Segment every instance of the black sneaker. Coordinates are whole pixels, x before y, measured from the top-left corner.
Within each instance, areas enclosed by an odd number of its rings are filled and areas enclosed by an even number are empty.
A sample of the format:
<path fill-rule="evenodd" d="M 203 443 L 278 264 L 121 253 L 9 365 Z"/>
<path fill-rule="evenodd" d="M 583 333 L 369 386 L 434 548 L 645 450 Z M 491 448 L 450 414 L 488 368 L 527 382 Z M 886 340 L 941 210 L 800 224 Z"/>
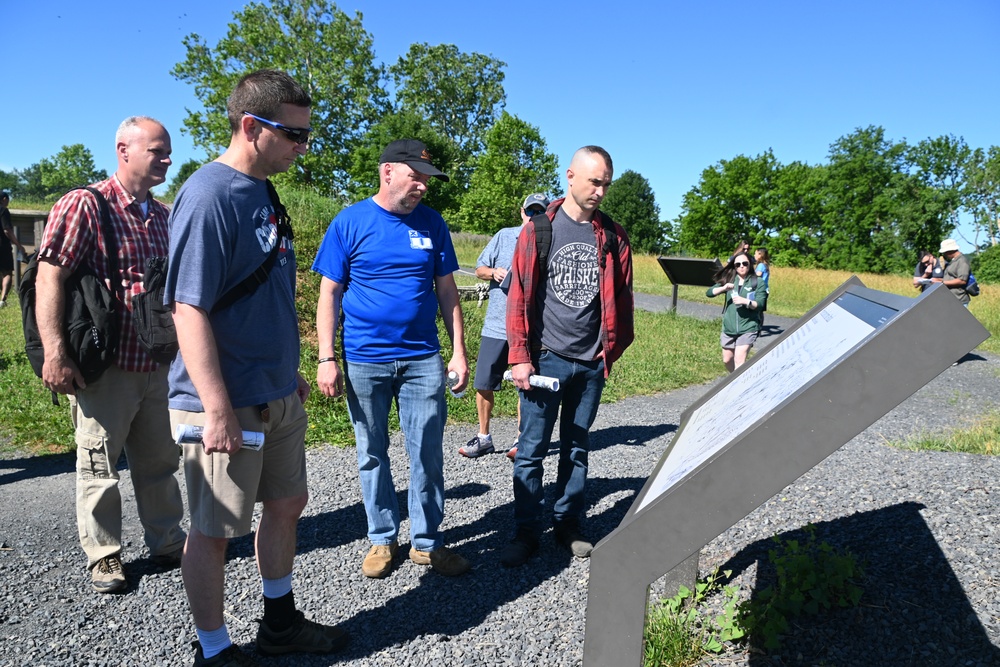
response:
<path fill-rule="evenodd" d="M 554 538 L 557 543 L 571 551 L 576 558 L 589 558 L 593 548 L 593 544 L 582 535 L 576 521 L 564 521 L 555 524 L 554 531 Z"/>
<path fill-rule="evenodd" d="M 201 647 L 200 642 L 196 641 L 191 644 L 196 650 L 196 654 L 194 663 L 194 667 L 259 667 L 259 663 L 254 660 L 252 656 L 242 651 L 236 645 L 231 645 L 221 652 L 210 658 L 205 658 Z"/>
<path fill-rule="evenodd" d="M 464 456 L 470 458 L 478 457 L 485 454 L 489 454 L 494 453 L 495 449 L 491 438 L 484 442 L 478 435 L 471 438 L 467 444 L 459 449 L 459 453 Z"/>
<path fill-rule="evenodd" d="M 295 620 L 290 628 L 282 632 L 274 632 L 261 620 L 256 639 L 258 652 L 267 655 L 273 655 L 294 652 L 301 652 L 319 654 L 332 653 L 345 647 L 349 640 L 349 634 L 344 630 L 336 626 L 326 626 L 307 619 L 301 611 L 297 611 Z"/>
<path fill-rule="evenodd" d="M 515 536 L 501 551 L 500 558 L 501 564 L 505 567 L 519 567 L 524 565 L 533 553 L 537 551 L 539 544 L 538 540 L 533 532 L 524 528 L 520 528 L 517 532 Z"/>

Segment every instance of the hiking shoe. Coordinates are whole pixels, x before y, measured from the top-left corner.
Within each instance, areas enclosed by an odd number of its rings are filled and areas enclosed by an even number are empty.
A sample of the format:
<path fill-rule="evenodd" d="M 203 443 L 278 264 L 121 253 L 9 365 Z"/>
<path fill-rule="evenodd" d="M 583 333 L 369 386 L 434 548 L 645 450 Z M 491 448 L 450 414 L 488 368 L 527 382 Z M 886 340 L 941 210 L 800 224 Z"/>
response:
<path fill-rule="evenodd" d="M 345 647 L 349 640 L 349 634 L 340 627 L 323 625 L 307 619 L 302 611 L 297 611 L 295 619 L 291 627 L 282 632 L 273 632 L 264 621 L 260 622 L 256 640 L 257 650 L 260 654 L 273 655 L 294 652 L 302 652 L 318 654 L 332 653 Z"/>
<path fill-rule="evenodd" d="M 179 548 L 167 553 L 150 556 L 149 560 L 154 565 L 162 569 L 172 569 L 180 567 L 184 550 L 183 543 Z"/>
<path fill-rule="evenodd" d="M 478 457 L 485 454 L 492 454 L 495 450 L 491 437 L 484 442 L 478 435 L 470 439 L 466 445 L 458 449 L 459 453 L 464 456 L 470 458 Z"/>
<path fill-rule="evenodd" d="M 94 565 L 91 571 L 92 575 L 92 586 L 94 591 L 100 593 L 112 593 L 127 589 L 127 581 L 119 555 L 113 555 L 101 559 Z"/>
<path fill-rule="evenodd" d="M 387 576 L 391 573 L 393 561 L 398 549 L 398 543 L 394 541 L 390 544 L 386 545 L 373 545 L 364 559 L 362 566 L 362 572 L 366 577 L 373 578 L 383 578 Z"/>
<path fill-rule="evenodd" d="M 434 571 L 445 576 L 456 576 L 466 573 L 471 567 L 469 561 L 459 554 L 443 546 L 431 551 L 421 551 L 412 546 L 409 553 L 410 560 L 419 565 L 430 565 Z"/>
<path fill-rule="evenodd" d="M 519 567 L 524 565 L 533 553 L 537 551 L 539 544 L 538 539 L 532 531 L 522 528 L 517 531 L 515 536 L 501 551 L 500 558 L 501 564 L 505 567 Z"/>
<path fill-rule="evenodd" d="M 513 462 L 515 460 L 518 448 L 518 443 L 516 440 L 511 447 L 506 453 L 506 457 Z"/>
<path fill-rule="evenodd" d="M 231 645 L 221 652 L 210 658 L 205 658 L 201 647 L 200 642 L 196 641 L 191 644 L 196 650 L 196 654 L 194 663 L 194 667 L 259 667 L 259 663 L 254 660 L 252 656 L 242 651 L 236 645 Z"/>
<path fill-rule="evenodd" d="M 574 520 L 556 523 L 554 529 L 554 538 L 557 543 L 571 551 L 576 558 L 589 558 L 594 546 L 580 533 L 578 525 Z"/>

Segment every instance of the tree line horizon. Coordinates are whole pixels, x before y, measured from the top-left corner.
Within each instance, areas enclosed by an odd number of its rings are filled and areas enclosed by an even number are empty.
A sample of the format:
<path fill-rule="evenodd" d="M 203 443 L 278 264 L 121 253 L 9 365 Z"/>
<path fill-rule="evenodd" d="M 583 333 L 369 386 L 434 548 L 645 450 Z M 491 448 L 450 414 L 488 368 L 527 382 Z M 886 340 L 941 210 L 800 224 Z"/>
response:
<path fill-rule="evenodd" d="M 415 43 L 391 66 L 376 61 L 373 35 L 364 29 L 361 11 L 350 16 L 328 0 L 275 0 L 250 3 L 234 14 L 227 34 L 211 47 L 195 32 L 183 38 L 187 56 L 170 71 L 174 78 L 192 85 L 201 109 L 188 109 L 181 130 L 213 160 L 229 145 L 226 99 L 242 74 L 264 68 L 284 69 L 306 88 L 313 100 L 310 151 L 274 181 L 279 186 L 304 188 L 347 205 L 377 192 L 377 159 L 386 144 L 403 136 L 422 140 L 450 180 L 429 189 L 424 202 L 442 213 L 453 231 L 489 234 L 517 223 L 517 207 L 528 192 L 544 192 L 552 198 L 561 196 L 558 158 L 549 151 L 541 130 L 506 111 L 505 62 L 485 54 L 461 52 L 454 44 Z M 647 178 L 627 168 L 613 182 L 600 209 L 625 226 L 637 252 L 726 258 L 740 238 L 769 249 L 775 265 L 880 273 L 912 272 L 919 250 L 936 251 L 939 242 L 953 233 L 962 214 L 972 217 L 978 249 L 996 244 L 1000 211 L 1000 147 L 971 148 L 962 137 L 947 135 L 911 144 L 886 138 L 883 127 L 871 125 L 834 140 L 826 164 L 778 163 L 770 148 L 755 157 L 740 155 L 709 165 L 682 199 L 680 215 L 664 221 Z M 49 204 L 70 188 L 107 177 L 84 144 L 74 144 L 22 170 L 0 171 L 0 187 L 17 199 Z M 202 162 L 191 160 L 177 167 L 164 199 L 169 200 Z"/>

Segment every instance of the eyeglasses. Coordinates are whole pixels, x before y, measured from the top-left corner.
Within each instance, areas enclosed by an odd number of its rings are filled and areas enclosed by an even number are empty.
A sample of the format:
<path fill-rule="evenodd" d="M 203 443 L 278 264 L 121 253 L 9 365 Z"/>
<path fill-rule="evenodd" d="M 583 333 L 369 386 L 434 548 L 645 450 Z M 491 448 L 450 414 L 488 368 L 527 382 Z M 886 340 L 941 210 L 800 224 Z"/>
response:
<path fill-rule="evenodd" d="M 734 265 L 736 267 L 747 267 L 749 266 L 749 262 L 735 262 Z"/>
<path fill-rule="evenodd" d="M 297 144 L 304 144 L 308 142 L 311 128 L 292 128 L 270 120 L 260 117 L 248 112 L 244 111 L 243 114 L 283 132 L 286 137 Z"/>
<path fill-rule="evenodd" d="M 544 209 L 540 208 L 530 208 L 525 210 L 525 213 L 529 216 L 533 216 L 539 214 L 544 213 Z"/>

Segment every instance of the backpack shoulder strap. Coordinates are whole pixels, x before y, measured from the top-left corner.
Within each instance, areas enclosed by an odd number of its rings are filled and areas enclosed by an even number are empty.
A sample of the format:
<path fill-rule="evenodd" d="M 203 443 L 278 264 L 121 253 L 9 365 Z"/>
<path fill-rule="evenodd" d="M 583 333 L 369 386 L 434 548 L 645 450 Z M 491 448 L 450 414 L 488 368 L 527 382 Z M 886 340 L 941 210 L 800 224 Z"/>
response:
<path fill-rule="evenodd" d="M 70 190 L 86 190 L 91 193 L 96 201 L 99 213 L 101 232 L 105 240 L 105 248 L 109 272 L 109 280 L 113 290 L 122 299 L 123 292 L 118 266 L 118 248 L 115 233 L 111 219 L 109 206 L 106 199 L 100 191 L 91 186 L 80 186 Z"/>
<path fill-rule="evenodd" d="M 535 232 L 536 251 L 540 268 L 543 272 L 547 270 L 547 261 L 551 247 L 552 237 L 552 224 L 549 218 L 543 212 L 531 217 Z"/>
<path fill-rule="evenodd" d="M 600 212 L 600 216 L 603 227 L 605 231 L 605 244 L 600 250 L 600 262 L 603 269 L 605 265 L 605 256 L 609 251 L 614 253 L 616 261 L 620 261 L 620 256 L 619 239 L 613 219 L 604 212 Z"/>

